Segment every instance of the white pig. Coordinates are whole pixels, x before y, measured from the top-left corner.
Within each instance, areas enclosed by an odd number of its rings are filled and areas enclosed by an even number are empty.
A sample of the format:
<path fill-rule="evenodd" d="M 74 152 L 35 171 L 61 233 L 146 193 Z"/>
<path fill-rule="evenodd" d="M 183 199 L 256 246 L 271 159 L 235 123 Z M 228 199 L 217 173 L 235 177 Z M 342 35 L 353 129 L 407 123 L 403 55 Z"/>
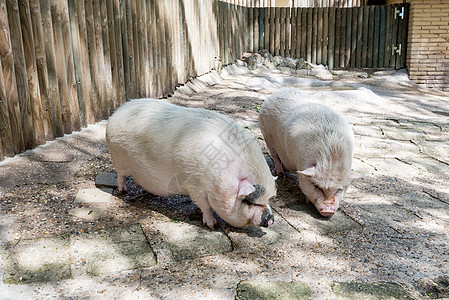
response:
<path fill-rule="evenodd" d="M 275 163 L 275 172 L 279 174 L 283 173 L 284 168 L 291 172 L 297 172 L 299 176 L 298 180 L 300 188 L 309 201 L 313 203 L 321 215 L 328 217 L 332 216 L 337 210 L 346 190 L 352 179 L 359 177 L 357 173 L 351 171 L 351 167 L 354 150 L 354 135 L 351 127 L 344 118 L 327 106 L 313 101 L 315 93 L 311 92 L 306 92 L 291 88 L 282 88 L 270 96 L 261 107 L 259 117 L 259 125 L 270 153 Z"/>
<path fill-rule="evenodd" d="M 247 131 L 229 118 L 219 113 L 199 108 L 187 108 L 174 105 L 160 100 L 150 99 L 139 99 L 124 103 L 109 119 L 106 132 L 106 138 L 113 163 L 118 173 L 117 182 L 119 191 L 125 190 L 125 178 L 130 175 L 143 188 L 154 195 L 165 196 L 180 194 L 188 194 L 203 213 L 203 223 L 213 230 L 216 224 L 212 209 L 225 221 L 234 227 L 245 227 L 251 224 L 267 227 L 275 221 L 268 200 L 276 194 L 275 183 L 258 143 Z"/>

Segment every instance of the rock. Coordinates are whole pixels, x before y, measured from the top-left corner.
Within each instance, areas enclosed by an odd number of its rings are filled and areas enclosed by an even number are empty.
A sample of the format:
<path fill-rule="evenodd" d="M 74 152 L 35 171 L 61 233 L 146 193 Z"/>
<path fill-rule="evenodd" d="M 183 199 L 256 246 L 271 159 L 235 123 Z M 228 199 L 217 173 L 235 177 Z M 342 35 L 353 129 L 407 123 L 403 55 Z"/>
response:
<path fill-rule="evenodd" d="M 105 172 L 101 172 L 97 175 L 95 183 L 96 186 L 103 186 L 112 188 L 116 188 L 117 186 L 117 174 L 115 173 Z"/>
<path fill-rule="evenodd" d="M 240 282 L 237 287 L 237 295 L 236 299 L 241 300 L 264 299 L 281 299 L 285 300 L 304 299 L 312 299 L 312 294 L 310 289 L 307 284 L 299 282 L 266 281 L 262 281 L 254 279 L 251 279 Z"/>
<path fill-rule="evenodd" d="M 250 57 L 246 58 L 245 62 L 247 63 L 247 66 L 249 70 L 253 70 L 257 69 L 257 59 L 253 56 L 248 56 Z"/>
<path fill-rule="evenodd" d="M 295 59 L 287 57 L 287 58 L 284 59 L 285 66 L 293 69 L 296 69 L 297 61 Z"/>
<path fill-rule="evenodd" d="M 274 56 L 273 59 L 274 65 L 277 67 L 281 66 L 283 67 L 285 66 L 283 57 L 279 56 Z"/>
<path fill-rule="evenodd" d="M 399 285 L 395 283 L 384 282 L 378 283 L 371 283 L 349 282 L 341 282 L 339 283 L 333 283 L 331 287 L 333 291 L 336 295 L 338 299 L 356 299 L 365 300 L 388 299 L 415 299 Z"/>
<path fill-rule="evenodd" d="M 302 58 L 300 58 L 296 63 L 295 69 L 296 68 L 298 70 L 303 68 L 305 64 L 305 60 Z"/>
<path fill-rule="evenodd" d="M 75 217 L 89 221 L 93 221 L 97 220 L 101 218 L 105 211 L 105 209 L 98 208 L 94 208 L 90 207 L 88 208 L 82 207 L 84 208 L 76 208 L 69 210 L 68 214 Z"/>

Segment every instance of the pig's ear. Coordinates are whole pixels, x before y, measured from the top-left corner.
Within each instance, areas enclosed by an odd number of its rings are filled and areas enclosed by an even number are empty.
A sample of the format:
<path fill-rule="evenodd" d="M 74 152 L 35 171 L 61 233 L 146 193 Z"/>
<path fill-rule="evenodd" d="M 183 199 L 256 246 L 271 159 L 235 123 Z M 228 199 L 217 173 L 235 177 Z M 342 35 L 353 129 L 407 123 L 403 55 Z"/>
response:
<path fill-rule="evenodd" d="M 311 177 L 315 176 L 316 171 L 316 167 L 310 167 L 302 171 L 297 171 L 298 174 L 301 174 L 306 176 Z"/>
<path fill-rule="evenodd" d="M 350 175 L 350 179 L 352 180 L 360 178 L 363 176 L 362 174 L 354 171 L 352 171 Z"/>
<path fill-rule="evenodd" d="M 247 196 L 252 193 L 256 190 L 254 186 L 248 181 L 246 180 L 244 180 L 240 182 L 239 187 L 238 194 L 237 198 L 241 200 L 242 199 L 243 199 Z"/>

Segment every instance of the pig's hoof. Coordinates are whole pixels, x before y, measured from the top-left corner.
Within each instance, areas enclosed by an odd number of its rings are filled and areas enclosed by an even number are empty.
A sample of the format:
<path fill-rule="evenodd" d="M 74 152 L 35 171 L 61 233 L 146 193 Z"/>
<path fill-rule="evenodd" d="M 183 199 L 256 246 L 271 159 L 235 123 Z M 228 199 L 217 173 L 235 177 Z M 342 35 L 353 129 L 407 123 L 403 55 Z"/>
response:
<path fill-rule="evenodd" d="M 217 222 L 213 216 L 208 217 L 204 217 L 203 215 L 203 225 L 207 226 L 208 227 L 212 230 L 215 230 L 215 226 L 217 223 Z"/>

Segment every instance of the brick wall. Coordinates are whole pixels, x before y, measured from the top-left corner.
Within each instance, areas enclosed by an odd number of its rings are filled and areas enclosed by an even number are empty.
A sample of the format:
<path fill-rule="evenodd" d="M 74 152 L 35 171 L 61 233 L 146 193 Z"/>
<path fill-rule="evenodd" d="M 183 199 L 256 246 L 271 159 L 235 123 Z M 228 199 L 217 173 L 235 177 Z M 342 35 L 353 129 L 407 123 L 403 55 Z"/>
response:
<path fill-rule="evenodd" d="M 407 58 L 407 66 L 411 80 L 429 87 L 449 91 L 449 0 L 407 0 L 410 6 Z M 387 4 L 401 3 L 404 1 L 392 0 L 388 0 Z"/>

